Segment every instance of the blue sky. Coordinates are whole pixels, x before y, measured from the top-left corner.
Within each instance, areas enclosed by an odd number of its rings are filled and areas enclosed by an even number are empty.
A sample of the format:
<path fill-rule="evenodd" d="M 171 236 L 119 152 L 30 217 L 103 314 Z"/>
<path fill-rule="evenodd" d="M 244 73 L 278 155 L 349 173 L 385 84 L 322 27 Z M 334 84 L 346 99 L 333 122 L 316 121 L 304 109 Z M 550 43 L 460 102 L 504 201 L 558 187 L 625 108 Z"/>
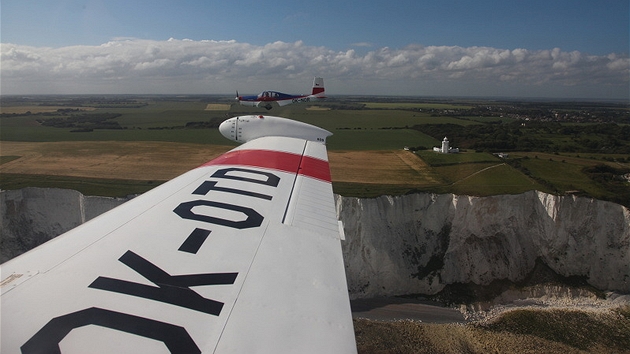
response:
<path fill-rule="evenodd" d="M 630 36 L 630 6 L 627 0 L 467 1 L 334 1 L 300 2 L 275 0 L 259 1 L 167 1 L 72 0 L 52 1 L 3 0 L 1 4 L 2 93 L 45 93 L 34 91 L 51 90 L 57 93 L 122 91 L 129 93 L 228 93 L 237 85 L 245 92 L 267 88 L 286 90 L 308 87 L 313 76 L 326 76 L 327 86 L 340 94 L 481 95 L 495 96 L 627 98 Z M 86 64 L 86 58 L 109 69 L 105 70 Z M 159 75 L 146 69 L 162 67 Z M 126 49 L 113 49 L 113 42 Z M 266 83 L 281 87 L 264 87 Z"/>

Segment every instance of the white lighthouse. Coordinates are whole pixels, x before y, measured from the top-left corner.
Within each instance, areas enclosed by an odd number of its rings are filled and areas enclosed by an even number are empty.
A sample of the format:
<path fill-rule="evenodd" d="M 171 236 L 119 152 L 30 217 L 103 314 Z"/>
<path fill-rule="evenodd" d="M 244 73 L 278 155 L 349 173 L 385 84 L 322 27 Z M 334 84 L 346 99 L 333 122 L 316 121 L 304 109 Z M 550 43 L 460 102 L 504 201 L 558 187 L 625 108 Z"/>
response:
<path fill-rule="evenodd" d="M 448 153 L 449 151 L 449 142 L 447 138 L 448 137 L 445 137 L 442 142 L 441 151 L 443 153 Z"/>
<path fill-rule="evenodd" d="M 445 153 L 458 153 L 460 149 L 456 148 L 450 148 L 448 139 L 445 137 L 442 142 L 441 147 L 434 147 L 433 149 L 435 152 L 447 154 Z"/>

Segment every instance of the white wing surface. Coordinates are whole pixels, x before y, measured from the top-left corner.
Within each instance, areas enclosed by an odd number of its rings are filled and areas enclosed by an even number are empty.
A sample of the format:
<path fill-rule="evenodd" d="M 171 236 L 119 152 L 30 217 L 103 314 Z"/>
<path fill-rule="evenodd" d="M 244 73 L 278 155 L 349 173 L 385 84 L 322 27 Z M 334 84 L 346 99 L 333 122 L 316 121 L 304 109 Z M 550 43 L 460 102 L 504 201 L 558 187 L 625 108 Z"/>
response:
<path fill-rule="evenodd" d="M 106 213 L 27 253 L 1 265 L 1 353 L 161 353 L 354 353 L 356 349 L 340 242 L 340 235 L 335 213 L 325 144 L 300 138 L 270 136 L 255 139 Z"/>

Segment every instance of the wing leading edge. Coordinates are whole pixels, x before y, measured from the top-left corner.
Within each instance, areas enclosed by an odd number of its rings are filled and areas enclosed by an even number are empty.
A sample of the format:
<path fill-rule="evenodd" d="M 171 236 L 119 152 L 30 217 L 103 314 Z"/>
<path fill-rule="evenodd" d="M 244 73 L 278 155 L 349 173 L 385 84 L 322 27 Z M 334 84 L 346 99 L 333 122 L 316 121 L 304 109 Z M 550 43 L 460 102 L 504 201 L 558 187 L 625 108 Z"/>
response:
<path fill-rule="evenodd" d="M 356 349 L 325 144 L 298 138 L 272 136 L 257 138 L 82 225 L 23 255 L 0 265 L 2 279 L 1 316 L 3 353 L 71 352 L 120 352 L 126 348 L 134 352 L 210 353 L 251 352 L 317 352 L 354 353 Z"/>

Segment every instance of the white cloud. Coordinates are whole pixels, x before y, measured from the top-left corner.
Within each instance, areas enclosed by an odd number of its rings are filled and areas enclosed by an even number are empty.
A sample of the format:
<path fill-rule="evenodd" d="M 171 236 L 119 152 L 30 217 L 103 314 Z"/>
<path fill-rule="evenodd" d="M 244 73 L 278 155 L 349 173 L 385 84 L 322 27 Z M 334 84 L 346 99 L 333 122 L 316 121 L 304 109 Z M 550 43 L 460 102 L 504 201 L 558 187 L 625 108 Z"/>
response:
<path fill-rule="evenodd" d="M 336 51 L 323 47 L 306 46 L 302 41 L 292 43 L 276 42 L 261 46 L 233 41 L 200 41 L 172 39 L 161 41 L 119 38 L 99 46 L 71 46 L 59 48 L 33 47 L 5 43 L 1 44 L 0 65 L 2 94 L 29 93 L 228 93 L 238 86 L 250 85 L 252 91 L 267 87 L 267 83 L 276 83 L 282 89 L 304 88 L 314 75 L 325 76 L 329 91 L 339 94 L 478 95 L 579 96 L 599 97 L 603 91 L 616 98 L 628 97 L 630 60 L 627 54 L 611 54 L 604 56 L 594 56 L 579 52 L 564 52 L 558 48 L 533 51 L 520 48 L 511 50 L 487 47 L 429 46 L 411 45 L 401 49 L 381 48 L 360 55 L 354 50 Z M 391 87 L 398 87 L 400 92 L 392 92 Z M 380 91 L 383 86 L 388 88 L 386 92 Z"/>
<path fill-rule="evenodd" d="M 368 42 L 359 42 L 355 43 L 352 43 L 351 46 L 358 47 L 372 47 L 373 45 L 372 43 Z"/>

